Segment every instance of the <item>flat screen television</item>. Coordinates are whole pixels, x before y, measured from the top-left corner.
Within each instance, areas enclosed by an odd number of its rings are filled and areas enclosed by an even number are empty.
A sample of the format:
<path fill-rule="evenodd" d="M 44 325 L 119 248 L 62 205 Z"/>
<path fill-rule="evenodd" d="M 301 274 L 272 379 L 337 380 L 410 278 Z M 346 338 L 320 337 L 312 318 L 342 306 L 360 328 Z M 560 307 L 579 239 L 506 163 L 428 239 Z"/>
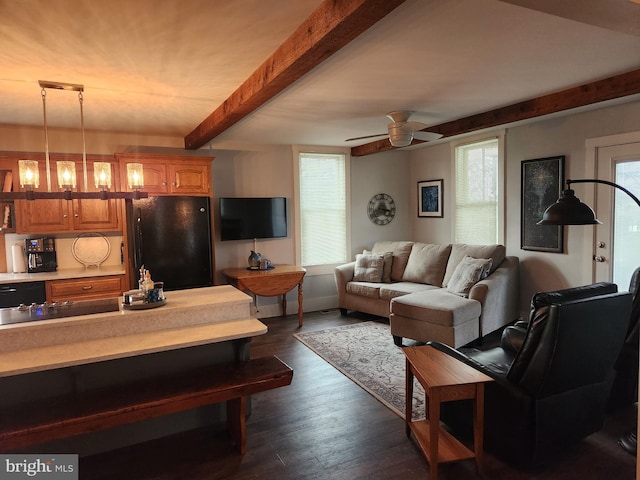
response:
<path fill-rule="evenodd" d="M 271 197 L 269 198 L 220 198 L 220 233 L 222 241 L 233 240 L 287 237 L 286 197 Z"/>

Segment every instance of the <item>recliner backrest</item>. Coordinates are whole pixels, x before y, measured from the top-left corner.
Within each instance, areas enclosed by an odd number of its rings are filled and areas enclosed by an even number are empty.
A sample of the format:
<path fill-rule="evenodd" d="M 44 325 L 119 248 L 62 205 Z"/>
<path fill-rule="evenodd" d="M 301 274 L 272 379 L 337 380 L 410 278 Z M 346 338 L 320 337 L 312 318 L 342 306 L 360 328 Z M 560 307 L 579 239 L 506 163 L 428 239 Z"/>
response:
<path fill-rule="evenodd" d="M 512 382 L 522 384 L 532 393 L 541 391 L 540 379 L 535 376 L 545 375 L 550 364 L 553 360 L 553 349 L 558 347 L 558 341 L 565 341 L 565 332 L 575 332 L 575 339 L 582 336 L 581 330 L 588 330 L 590 324 L 603 322 L 608 323 L 609 317 L 597 318 L 588 311 L 582 312 L 585 318 L 575 319 L 570 315 L 579 315 L 572 310 L 583 310 L 577 307 L 568 308 L 565 315 L 560 306 L 598 297 L 617 292 L 617 285 L 606 282 L 600 282 L 595 284 L 556 291 L 538 293 L 533 298 L 528 331 L 522 347 L 516 356 L 506 377 Z M 629 311 L 622 320 L 626 330 L 628 323 Z M 568 335 L 568 340 L 572 346 L 574 343 Z M 558 323 L 567 320 L 567 325 Z M 630 297 L 628 306 L 630 310 Z"/>

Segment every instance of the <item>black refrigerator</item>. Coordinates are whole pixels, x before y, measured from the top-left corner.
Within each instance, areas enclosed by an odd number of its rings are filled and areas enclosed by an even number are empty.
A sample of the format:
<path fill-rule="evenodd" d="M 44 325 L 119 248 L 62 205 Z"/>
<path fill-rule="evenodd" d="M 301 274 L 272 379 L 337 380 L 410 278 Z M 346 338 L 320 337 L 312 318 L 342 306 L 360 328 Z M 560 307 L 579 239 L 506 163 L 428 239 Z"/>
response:
<path fill-rule="evenodd" d="M 213 286 L 210 197 L 172 196 L 155 196 L 150 198 L 127 201 L 128 245 L 130 258 L 134 268 L 134 287 L 137 288 L 138 273 L 142 265 L 151 272 L 152 281 L 164 281 L 164 291 Z"/>

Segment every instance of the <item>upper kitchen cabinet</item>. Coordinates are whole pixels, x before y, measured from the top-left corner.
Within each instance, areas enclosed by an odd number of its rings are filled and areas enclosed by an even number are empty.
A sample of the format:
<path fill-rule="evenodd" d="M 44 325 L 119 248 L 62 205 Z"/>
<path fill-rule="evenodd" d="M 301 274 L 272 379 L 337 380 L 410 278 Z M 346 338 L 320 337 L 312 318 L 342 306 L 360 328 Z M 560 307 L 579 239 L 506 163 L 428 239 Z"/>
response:
<path fill-rule="evenodd" d="M 121 179 L 122 184 L 129 192 L 134 190 L 128 187 L 127 176 L 127 163 L 139 163 L 143 165 L 144 185 L 140 190 L 147 192 L 151 195 L 178 195 L 211 196 L 211 163 L 214 157 L 162 155 L 137 153 L 139 154 L 115 154 L 120 165 Z"/>
<path fill-rule="evenodd" d="M 118 231 L 122 230 L 121 200 L 111 199 L 106 200 L 94 199 L 71 200 L 57 199 L 16 200 L 16 226 L 17 232 L 31 234 L 93 231 Z M 81 155 L 50 154 L 50 174 L 52 191 L 63 191 L 58 187 L 56 162 L 60 160 L 74 161 L 76 168 L 76 185 L 75 191 L 85 191 L 83 167 Z M 99 191 L 95 186 L 93 171 L 93 163 L 98 161 L 111 163 L 112 168 L 112 175 L 113 187 L 117 188 L 119 182 L 118 173 L 112 156 L 87 155 L 87 182 L 86 191 Z M 38 161 L 40 185 L 35 191 L 47 191 L 47 171 L 43 153 L 39 155 L 43 158 L 32 158 Z"/>

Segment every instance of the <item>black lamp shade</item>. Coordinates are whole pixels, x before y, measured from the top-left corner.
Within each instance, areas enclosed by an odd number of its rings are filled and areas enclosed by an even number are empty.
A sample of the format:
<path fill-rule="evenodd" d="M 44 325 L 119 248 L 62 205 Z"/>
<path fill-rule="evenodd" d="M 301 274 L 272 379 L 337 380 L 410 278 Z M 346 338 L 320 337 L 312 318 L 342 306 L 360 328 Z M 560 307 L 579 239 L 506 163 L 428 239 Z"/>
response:
<path fill-rule="evenodd" d="M 578 225 L 599 224 L 603 223 L 596 219 L 594 211 L 587 205 L 581 202 L 575 195 L 573 189 L 566 189 L 562 194 L 558 201 L 546 209 L 541 220 L 536 224 L 541 225 Z"/>

